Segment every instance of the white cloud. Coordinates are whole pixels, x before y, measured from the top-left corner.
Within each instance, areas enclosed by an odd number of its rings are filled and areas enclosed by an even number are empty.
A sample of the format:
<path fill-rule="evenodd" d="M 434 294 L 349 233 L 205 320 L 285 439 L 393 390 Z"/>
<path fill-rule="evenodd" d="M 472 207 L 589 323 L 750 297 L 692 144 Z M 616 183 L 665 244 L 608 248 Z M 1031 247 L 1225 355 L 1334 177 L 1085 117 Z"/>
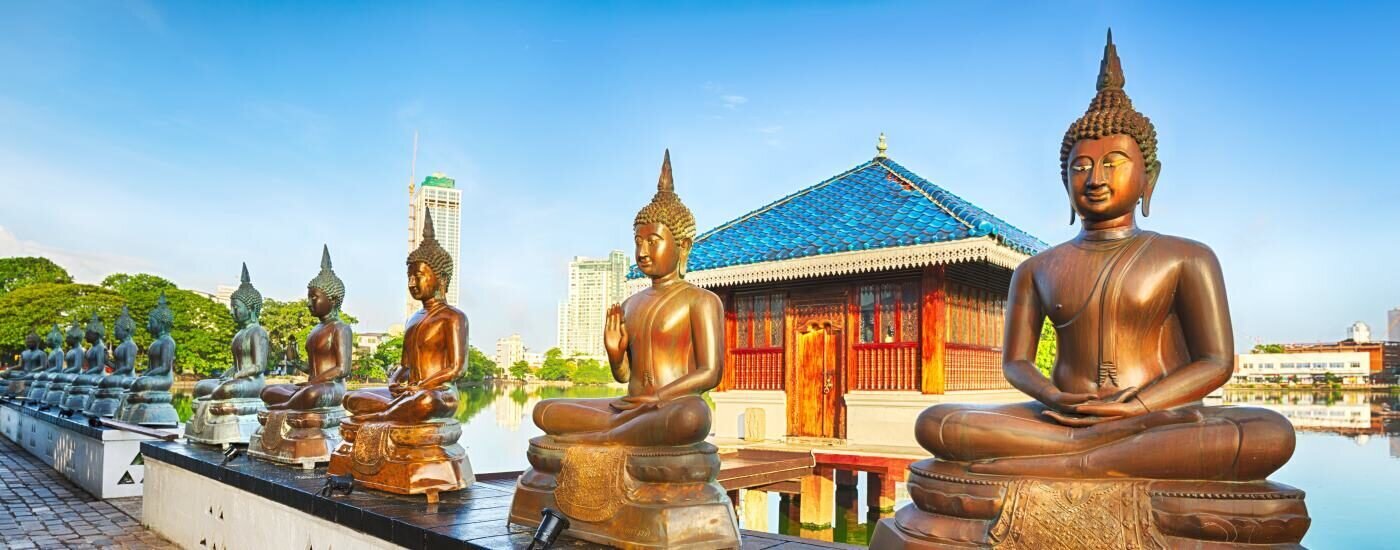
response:
<path fill-rule="evenodd" d="M 119 272 L 149 272 L 151 264 L 145 260 L 112 254 L 75 252 L 48 246 L 32 241 L 20 239 L 4 226 L 0 226 L 0 257 L 39 256 L 47 258 L 66 269 L 77 282 L 96 284 L 108 275 Z"/>
<path fill-rule="evenodd" d="M 741 105 L 748 102 L 748 98 L 744 96 L 733 94 L 724 94 L 719 97 L 725 107 L 732 110 L 736 109 Z"/>

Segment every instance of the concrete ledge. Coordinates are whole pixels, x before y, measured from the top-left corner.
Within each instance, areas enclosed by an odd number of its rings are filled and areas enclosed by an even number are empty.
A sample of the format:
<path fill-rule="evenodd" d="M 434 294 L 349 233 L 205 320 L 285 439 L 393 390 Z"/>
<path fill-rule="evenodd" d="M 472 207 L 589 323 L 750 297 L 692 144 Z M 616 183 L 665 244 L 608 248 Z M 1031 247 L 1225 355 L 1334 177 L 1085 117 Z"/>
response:
<path fill-rule="evenodd" d="M 712 436 L 720 438 L 742 438 L 746 435 L 744 429 L 746 409 L 757 408 L 764 410 L 764 440 L 779 440 L 787 434 L 786 416 L 787 412 L 787 396 L 783 390 L 731 390 L 722 392 L 710 392 L 709 396 L 715 405 L 712 427 Z"/>
<path fill-rule="evenodd" d="M 56 411 L 41 412 L 31 407 L 24 407 L 14 402 L 2 402 L 0 406 L 0 433 L 26 450 L 88 492 L 101 499 L 141 496 L 145 470 L 140 451 L 140 444 L 155 438 L 109 428 L 95 428 L 88 425 L 86 418 L 80 415 L 72 419 L 58 417 Z"/>
<path fill-rule="evenodd" d="M 847 440 L 850 444 L 918 447 L 914 434 L 914 426 L 919 414 L 928 407 L 941 403 L 1010 403 L 1029 400 L 1027 396 L 1016 390 L 987 390 L 977 391 L 952 392 L 945 394 L 925 394 L 915 391 L 850 391 L 844 395 L 847 409 Z"/>

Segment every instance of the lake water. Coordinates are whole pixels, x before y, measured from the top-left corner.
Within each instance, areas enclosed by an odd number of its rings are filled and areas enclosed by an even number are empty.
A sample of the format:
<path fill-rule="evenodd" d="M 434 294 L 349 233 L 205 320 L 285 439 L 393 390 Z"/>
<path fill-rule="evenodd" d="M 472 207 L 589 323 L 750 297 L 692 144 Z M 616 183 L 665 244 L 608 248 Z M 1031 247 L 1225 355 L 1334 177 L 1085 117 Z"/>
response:
<path fill-rule="evenodd" d="M 1353 392 L 1319 392 L 1288 390 L 1227 391 L 1222 403 L 1272 408 L 1290 418 L 1298 429 L 1297 448 L 1291 461 L 1270 479 L 1306 490 L 1312 525 L 1303 543 L 1311 549 L 1395 547 L 1400 530 L 1396 508 L 1400 503 L 1400 416 L 1385 416 L 1384 410 L 1400 410 L 1400 394 Z M 473 469 L 479 473 L 523 470 L 528 467 L 525 455 L 529 439 L 542 434 L 529 418 L 534 406 L 542 399 L 558 397 L 608 397 L 622 394 L 621 387 L 591 386 L 568 387 L 500 385 L 464 388 L 457 418 L 463 425 L 463 444 L 467 449 Z M 867 544 L 871 522 L 878 519 L 865 505 L 865 476 L 860 476 L 856 494 L 838 494 L 833 531 L 805 535 L 855 544 Z M 800 536 L 799 527 L 779 514 L 779 496 L 771 493 L 767 524 L 745 527 Z M 189 415 L 188 394 L 177 393 L 176 404 L 184 419 Z M 897 505 L 907 504 L 907 496 L 901 497 Z"/>

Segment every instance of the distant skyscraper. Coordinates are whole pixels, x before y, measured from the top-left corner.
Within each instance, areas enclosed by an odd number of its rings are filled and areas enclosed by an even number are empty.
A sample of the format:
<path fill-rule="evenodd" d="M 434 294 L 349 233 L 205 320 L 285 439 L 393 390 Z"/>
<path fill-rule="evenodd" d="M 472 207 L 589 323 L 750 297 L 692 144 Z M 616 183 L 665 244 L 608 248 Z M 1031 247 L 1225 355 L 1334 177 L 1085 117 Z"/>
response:
<path fill-rule="evenodd" d="M 434 173 L 423 181 L 416 189 L 410 183 L 409 190 L 409 228 L 408 251 L 416 249 L 421 239 L 424 212 L 431 213 L 437 242 L 453 257 L 453 276 L 447 288 L 446 299 L 449 305 L 458 306 L 461 274 L 460 257 L 461 191 L 455 188 L 455 181 L 441 173 Z M 405 319 L 422 308 L 421 303 L 407 296 Z"/>
<path fill-rule="evenodd" d="M 519 334 L 514 334 L 505 338 L 498 339 L 496 343 L 496 352 L 494 360 L 499 368 L 504 369 L 508 369 L 517 362 L 524 360 L 525 353 L 525 349 L 522 338 Z"/>
<path fill-rule="evenodd" d="M 575 257 L 569 264 L 569 282 L 567 300 L 559 305 L 558 332 L 558 347 L 567 355 L 581 354 L 600 359 L 606 355 L 603 340 L 607 310 L 613 304 L 619 303 L 624 299 L 625 278 L 628 262 L 623 251 L 612 251 L 606 259 Z"/>
<path fill-rule="evenodd" d="M 214 295 L 214 300 L 219 303 L 227 307 L 232 307 L 230 300 L 233 293 L 237 290 L 238 286 L 224 285 L 217 285 Z"/>
<path fill-rule="evenodd" d="M 1387 336 L 1389 341 L 1395 341 L 1400 342 L 1400 308 L 1390 309 L 1388 313 L 1388 321 Z"/>

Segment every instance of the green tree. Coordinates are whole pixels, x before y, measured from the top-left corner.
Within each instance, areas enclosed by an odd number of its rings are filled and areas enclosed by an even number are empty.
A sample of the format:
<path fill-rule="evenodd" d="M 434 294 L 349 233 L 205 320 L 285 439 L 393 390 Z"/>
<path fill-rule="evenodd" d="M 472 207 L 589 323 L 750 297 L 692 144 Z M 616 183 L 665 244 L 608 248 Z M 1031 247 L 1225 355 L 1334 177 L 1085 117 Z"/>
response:
<path fill-rule="evenodd" d="M 376 350 L 373 356 L 376 363 L 387 371 L 391 371 L 393 367 L 400 366 L 403 346 L 403 338 L 400 336 L 396 336 L 382 342 Z"/>
<path fill-rule="evenodd" d="M 115 319 L 125 302 L 122 296 L 111 290 L 92 285 L 61 283 L 38 283 L 24 286 L 0 295 L 0 356 L 10 356 L 22 350 L 24 337 L 32 329 L 44 335 L 54 323 L 59 324 L 61 329 L 66 329 L 75 319 L 84 325 L 94 311 L 105 321 L 110 341 Z"/>
<path fill-rule="evenodd" d="M 572 374 L 573 364 L 563 358 L 562 351 L 556 347 L 548 350 L 545 354 L 545 359 L 541 367 L 536 374 L 539 379 L 546 380 L 567 380 Z"/>
<path fill-rule="evenodd" d="M 488 378 L 494 378 L 500 373 L 500 369 L 497 367 L 495 362 L 474 346 L 469 346 L 469 358 L 467 370 L 461 379 L 471 383 L 476 383 Z"/>
<path fill-rule="evenodd" d="M 73 284 L 72 276 L 64 269 L 45 257 L 12 257 L 10 258 L 0 258 L 0 295 L 4 294 L 22 287 L 34 284 Z"/>
<path fill-rule="evenodd" d="M 610 368 L 603 366 L 597 359 L 579 359 L 574 361 L 576 367 L 569 379 L 575 383 L 580 384 L 606 384 L 614 381 Z"/>
<path fill-rule="evenodd" d="M 524 381 L 531 371 L 529 365 L 526 361 L 522 360 L 510 365 L 509 372 L 512 378 L 520 381 Z"/>
<path fill-rule="evenodd" d="M 387 371 L 385 367 L 378 362 L 374 354 L 366 353 L 356 352 L 352 362 L 353 366 L 351 376 L 354 379 L 367 382 L 372 381 L 383 381 L 387 380 Z"/>
<path fill-rule="evenodd" d="M 154 275 L 117 273 L 109 276 L 102 281 L 101 286 L 122 296 L 139 328 L 135 336 L 138 346 L 144 349 L 151 342 L 151 336 L 144 329 L 148 314 L 156 305 L 159 295 L 164 292 L 174 317 L 171 336 L 176 342 L 176 368 L 178 372 L 206 376 L 226 368 L 232 364 L 230 344 L 235 331 L 235 325 L 227 304 L 218 303 L 203 295 L 177 288 L 173 282 Z M 103 318 L 110 327 L 114 318 Z"/>
<path fill-rule="evenodd" d="M 1279 344 L 1257 344 L 1252 348 L 1252 353 L 1285 353 L 1285 349 L 1283 345 Z"/>
<path fill-rule="evenodd" d="M 1056 361 L 1057 353 L 1057 335 L 1052 324 L 1048 318 L 1043 323 L 1039 341 L 1038 343 L 1035 362 L 1037 369 L 1046 376 L 1049 377 Z"/>

